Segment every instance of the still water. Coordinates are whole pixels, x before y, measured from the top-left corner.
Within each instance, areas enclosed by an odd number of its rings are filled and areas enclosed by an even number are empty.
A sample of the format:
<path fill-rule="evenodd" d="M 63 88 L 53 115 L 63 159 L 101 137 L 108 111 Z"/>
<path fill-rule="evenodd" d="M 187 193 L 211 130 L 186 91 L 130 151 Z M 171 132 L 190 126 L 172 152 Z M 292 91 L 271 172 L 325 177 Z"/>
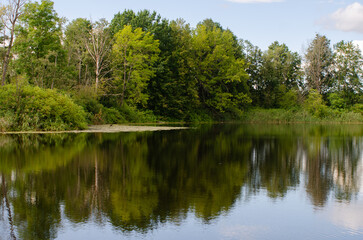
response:
<path fill-rule="evenodd" d="M 201 126 L 183 130 L 135 133 L 24 135 L 0 135 L 0 240 L 11 239 L 163 239 L 231 239 L 363 239 L 363 125 L 249 125 L 230 124 Z"/>

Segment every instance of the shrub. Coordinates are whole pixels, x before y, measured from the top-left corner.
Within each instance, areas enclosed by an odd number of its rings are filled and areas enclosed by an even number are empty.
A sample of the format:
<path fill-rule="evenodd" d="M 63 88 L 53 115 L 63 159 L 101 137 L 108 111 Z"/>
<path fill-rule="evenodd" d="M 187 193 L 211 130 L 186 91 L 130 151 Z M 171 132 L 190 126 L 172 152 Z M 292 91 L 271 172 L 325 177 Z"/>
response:
<path fill-rule="evenodd" d="M 157 122 L 158 120 L 156 116 L 154 115 L 152 111 L 148 110 L 139 110 L 135 107 L 131 106 L 128 106 L 125 102 L 120 109 L 120 112 L 128 122 L 135 122 L 142 123 L 153 122 Z"/>
<path fill-rule="evenodd" d="M 82 129 L 87 128 L 86 115 L 82 107 L 75 104 L 68 95 L 63 95 L 54 90 L 46 89 L 42 89 L 38 87 L 28 86 L 18 87 L 14 85 L 7 85 L 0 88 L 0 112 L 8 112 L 9 116 L 13 115 L 11 123 L 8 130 L 59 130 Z"/>
<path fill-rule="evenodd" d="M 352 111 L 356 113 L 359 113 L 363 115 L 363 104 L 359 103 L 357 104 L 356 104 L 352 107 Z"/>
<path fill-rule="evenodd" d="M 337 109 L 343 109 L 347 107 L 346 101 L 341 94 L 337 93 L 331 93 L 328 98 L 330 103 L 331 107 Z"/>
<path fill-rule="evenodd" d="M 279 103 L 279 104 L 282 108 L 289 109 L 298 106 L 298 91 L 293 89 L 291 89 L 283 95 Z"/>
<path fill-rule="evenodd" d="M 10 129 L 12 124 L 14 121 L 14 114 L 9 111 L 5 112 L 0 113 L 0 132 L 4 132 L 9 130 Z"/>
<path fill-rule="evenodd" d="M 78 87 L 74 93 L 73 91 L 72 98 L 73 98 L 75 103 L 83 107 L 86 112 L 86 117 L 88 122 L 91 123 L 97 123 L 95 124 L 103 123 L 102 113 L 103 111 L 103 105 L 99 103 L 97 99 L 97 95 L 94 90 L 94 88 L 87 86 L 81 86 L 83 87 Z"/>
<path fill-rule="evenodd" d="M 326 116 L 328 111 L 328 107 L 325 105 L 321 94 L 320 94 L 315 90 L 313 89 L 309 91 L 309 93 L 308 97 L 306 100 L 304 104 L 304 108 L 310 113 L 314 116 L 319 117 L 317 118 L 322 118 Z"/>
<path fill-rule="evenodd" d="M 113 108 L 108 108 L 104 107 L 103 114 L 103 119 L 105 123 L 114 124 L 123 123 L 127 122 L 126 120 L 117 109 Z"/>

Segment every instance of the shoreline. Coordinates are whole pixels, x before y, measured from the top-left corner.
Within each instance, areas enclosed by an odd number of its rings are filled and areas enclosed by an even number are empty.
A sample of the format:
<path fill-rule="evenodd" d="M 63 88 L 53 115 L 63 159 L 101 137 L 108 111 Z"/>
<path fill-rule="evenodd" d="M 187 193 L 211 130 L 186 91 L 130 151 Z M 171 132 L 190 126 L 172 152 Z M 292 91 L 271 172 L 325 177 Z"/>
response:
<path fill-rule="evenodd" d="M 57 131 L 29 131 L 7 132 L 0 132 L 0 134 L 4 135 L 21 134 L 51 134 L 72 133 L 108 133 L 131 132 L 140 132 L 161 131 L 165 131 L 178 130 L 189 129 L 189 127 L 181 127 L 159 126 L 149 126 L 141 125 L 143 126 L 131 125 L 120 125 L 114 124 L 116 125 L 92 125 L 88 127 L 90 128 L 83 130 L 79 130 Z"/>
<path fill-rule="evenodd" d="M 92 125 L 89 126 L 88 129 L 80 130 L 49 131 L 15 131 L 11 132 L 7 131 L 1 132 L 0 130 L 0 135 L 32 134 L 52 134 L 75 133 L 109 133 L 132 132 L 149 132 L 160 131 L 183 130 L 192 128 L 190 127 L 183 127 L 161 126 L 155 126 L 158 123 L 133 123 L 132 125 L 124 124 L 114 124 Z M 362 125 L 363 122 L 333 121 L 288 121 L 279 120 L 275 120 L 265 121 L 261 120 L 239 121 L 213 122 L 201 122 L 197 124 L 254 124 L 258 125 L 262 124 L 275 125 L 293 125 L 295 124 L 300 125 L 304 124 L 311 125 L 326 125 L 337 125 L 341 124 L 352 125 Z M 176 123 L 174 122 L 168 123 L 164 122 L 158 124 L 185 124 L 185 122 L 180 122 Z M 154 126 L 148 126 L 153 124 Z"/>

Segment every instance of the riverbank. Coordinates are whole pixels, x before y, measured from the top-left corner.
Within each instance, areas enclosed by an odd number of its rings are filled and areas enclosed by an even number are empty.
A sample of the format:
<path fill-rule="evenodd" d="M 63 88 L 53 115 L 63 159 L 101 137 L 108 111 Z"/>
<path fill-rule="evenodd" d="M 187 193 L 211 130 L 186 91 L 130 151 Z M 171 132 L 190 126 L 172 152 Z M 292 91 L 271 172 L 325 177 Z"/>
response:
<path fill-rule="evenodd" d="M 68 133 L 108 133 L 129 132 L 135 132 L 158 131 L 167 131 L 184 129 L 188 129 L 188 127 L 181 127 L 159 126 L 145 126 L 139 125 L 141 126 L 133 125 L 93 125 L 88 127 L 89 128 L 85 130 L 81 130 L 59 131 L 28 131 L 6 132 L 1 132 L 0 134 L 6 135 L 13 134 L 45 134 Z"/>
<path fill-rule="evenodd" d="M 299 109 L 253 109 L 245 113 L 242 119 L 243 122 L 252 123 L 348 123 L 363 124 L 363 115 L 361 112 L 349 111 L 341 111 L 333 109 L 327 108 L 327 110 L 319 116 L 313 114 L 301 108 Z"/>

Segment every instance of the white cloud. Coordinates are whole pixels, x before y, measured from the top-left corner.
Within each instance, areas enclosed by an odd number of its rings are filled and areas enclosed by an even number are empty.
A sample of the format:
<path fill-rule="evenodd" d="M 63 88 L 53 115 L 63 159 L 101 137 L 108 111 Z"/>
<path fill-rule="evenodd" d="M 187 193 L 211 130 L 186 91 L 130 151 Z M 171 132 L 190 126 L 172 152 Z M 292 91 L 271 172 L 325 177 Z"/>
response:
<path fill-rule="evenodd" d="M 230 2 L 241 3 L 269 3 L 278 2 L 282 2 L 285 0 L 226 0 Z"/>
<path fill-rule="evenodd" d="M 338 9 L 338 10 L 327 17 L 318 22 L 320 24 L 329 29 L 334 29 L 343 31 L 348 32 L 356 32 L 363 33 L 363 5 L 357 2 L 356 2 L 352 4 L 347 6 L 348 7 Z"/>

